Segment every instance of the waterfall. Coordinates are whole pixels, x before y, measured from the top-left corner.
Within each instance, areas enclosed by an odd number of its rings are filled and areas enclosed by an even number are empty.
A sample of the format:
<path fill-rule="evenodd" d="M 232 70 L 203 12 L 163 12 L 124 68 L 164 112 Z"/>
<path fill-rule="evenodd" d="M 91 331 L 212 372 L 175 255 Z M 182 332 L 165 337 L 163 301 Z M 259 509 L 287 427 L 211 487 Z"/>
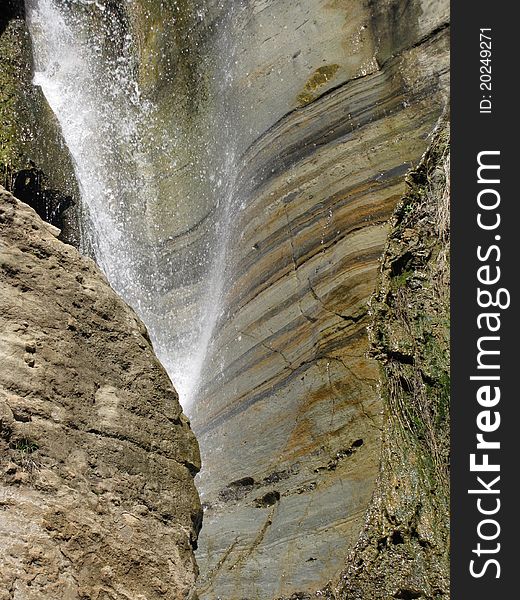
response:
<path fill-rule="evenodd" d="M 34 84 L 40 86 L 62 129 L 63 137 L 72 157 L 82 199 L 82 251 L 93 255 L 113 287 L 137 312 L 148 328 L 156 353 L 169 373 L 185 409 L 189 409 L 195 396 L 215 325 L 219 317 L 226 246 L 223 240 L 230 213 L 229 202 L 223 202 L 219 213 L 214 206 L 205 213 L 217 215 L 208 220 L 207 233 L 198 245 L 193 244 L 180 253 L 163 252 L 162 248 L 172 242 L 170 237 L 161 237 L 161 222 L 147 215 L 151 206 L 164 191 L 157 189 L 154 158 L 158 154 L 166 158 L 169 169 L 175 170 L 178 143 L 175 124 L 162 125 L 156 105 L 141 92 L 137 74 L 135 42 L 125 20 L 124 11 L 115 11 L 114 4 L 101 0 L 26 0 L 27 21 L 32 41 L 35 66 Z M 180 206 L 179 211 L 189 214 L 198 203 L 208 205 L 208 198 L 188 198 L 193 205 Z M 220 196 L 229 195 L 230 184 L 212 175 L 215 187 L 221 187 Z M 225 171 L 233 161 L 232 152 L 222 158 Z M 193 271 L 202 273 L 197 281 L 193 281 Z"/>

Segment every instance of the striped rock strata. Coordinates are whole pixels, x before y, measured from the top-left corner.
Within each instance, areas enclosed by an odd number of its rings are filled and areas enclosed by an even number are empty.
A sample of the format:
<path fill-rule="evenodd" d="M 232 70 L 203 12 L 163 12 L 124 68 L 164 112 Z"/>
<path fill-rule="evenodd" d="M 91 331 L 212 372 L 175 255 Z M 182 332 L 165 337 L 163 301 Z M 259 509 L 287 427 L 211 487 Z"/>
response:
<path fill-rule="evenodd" d="M 203 470 L 199 480 L 206 512 L 197 559 L 202 573 L 198 587 L 203 599 L 265 599 L 314 592 L 339 570 L 360 532 L 378 468 L 380 441 L 380 406 L 376 389 L 378 370 L 366 356 L 367 301 L 374 289 L 380 256 L 387 236 L 387 221 L 404 190 L 403 177 L 421 155 L 446 100 L 448 64 L 448 37 L 442 3 L 392 3 L 400 17 L 392 22 L 390 2 L 375 16 L 373 5 L 350 2 L 345 9 L 345 20 L 322 23 L 330 9 L 319 3 L 305 3 L 307 21 L 328 31 L 323 43 L 316 36 L 312 51 L 295 32 L 306 19 L 296 19 L 297 9 L 284 14 L 265 65 L 262 44 L 269 34 L 245 29 L 250 55 L 258 51 L 257 63 L 243 79 L 253 90 L 245 92 L 259 107 L 249 118 L 256 124 L 264 117 L 264 133 L 248 146 L 238 162 L 239 174 L 232 194 L 245 207 L 234 212 L 228 251 L 223 314 L 217 323 L 201 389 L 191 416 L 203 453 Z M 288 69 L 284 52 L 306 62 L 310 73 L 297 91 L 290 91 L 303 69 L 287 75 L 291 85 L 270 84 L 274 64 Z M 357 34 L 360 50 L 356 56 L 347 42 L 340 52 L 332 41 Z M 407 30 L 412 10 L 421 16 L 414 32 Z M 269 3 L 269 9 L 276 10 L 280 3 Z M 280 38 L 283 27 L 290 31 Z"/>

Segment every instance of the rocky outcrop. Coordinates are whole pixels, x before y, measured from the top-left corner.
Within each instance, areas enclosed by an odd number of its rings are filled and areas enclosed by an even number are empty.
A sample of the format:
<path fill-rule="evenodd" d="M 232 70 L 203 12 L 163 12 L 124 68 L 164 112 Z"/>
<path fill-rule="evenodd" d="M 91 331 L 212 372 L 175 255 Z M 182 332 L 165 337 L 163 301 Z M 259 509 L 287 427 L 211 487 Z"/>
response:
<path fill-rule="evenodd" d="M 131 279 L 135 300 L 154 333 L 155 347 L 166 362 L 187 338 L 182 371 L 190 383 L 192 423 L 201 443 L 204 467 L 199 482 L 206 512 L 198 556 L 201 572 L 199 591 L 206 600 L 271 600 L 277 597 L 307 598 L 341 571 L 361 532 L 379 473 L 384 406 L 377 391 L 379 373 L 376 361 L 368 355 L 369 300 L 375 289 L 392 213 L 405 191 L 405 174 L 420 160 L 448 97 L 449 47 L 449 3 L 444 0 L 300 0 L 195 0 L 164 3 L 160 0 L 109 1 L 71 6 L 86 32 L 101 32 L 98 46 L 111 58 L 130 33 L 135 83 L 148 110 L 135 147 L 122 155 L 146 156 L 139 174 L 152 183 L 153 194 L 127 195 L 117 210 L 124 228 L 124 252 L 117 258 L 138 257 Z M 403 587 L 404 598 L 419 592 Z"/>
<path fill-rule="evenodd" d="M 30 40 L 24 18 L 24 0 L 5 0 L 0 17 L 0 184 L 34 208 L 42 218 L 61 228 L 60 238 L 75 244 L 79 244 L 79 233 L 75 206 L 79 200 L 79 194 L 73 171 L 72 163 L 55 118 L 39 88 L 32 85 L 32 60 Z"/>
<path fill-rule="evenodd" d="M 54 600 L 194 598 L 195 563 L 193 553 L 201 520 L 201 506 L 192 480 L 200 465 L 198 446 L 179 405 L 177 395 L 160 363 L 156 360 L 145 328 L 133 311 L 118 298 L 94 263 L 55 238 L 59 230 L 41 220 L 33 210 L 0 188 L 0 446 L 0 599 Z"/>
<path fill-rule="evenodd" d="M 450 404 L 449 215 L 449 125 L 442 123 L 419 167 L 407 177 L 408 189 L 393 218 L 391 234 L 384 253 L 378 291 L 372 301 L 373 324 L 371 328 L 372 352 L 381 365 L 382 380 L 381 393 L 385 412 L 380 473 L 361 539 L 348 559 L 345 572 L 327 597 L 349 600 L 400 598 L 432 600 L 449 597 L 450 566 L 449 559 L 450 521 L 449 515 Z"/>

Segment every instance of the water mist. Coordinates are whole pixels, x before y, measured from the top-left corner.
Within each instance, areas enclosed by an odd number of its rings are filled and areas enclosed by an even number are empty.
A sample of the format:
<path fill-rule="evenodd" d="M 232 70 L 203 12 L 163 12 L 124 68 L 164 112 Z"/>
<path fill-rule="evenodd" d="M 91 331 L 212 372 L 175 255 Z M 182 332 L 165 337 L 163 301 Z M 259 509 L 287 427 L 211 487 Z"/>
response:
<path fill-rule="evenodd" d="M 165 122 L 153 99 L 145 97 L 139 84 L 136 44 L 124 12 L 101 0 L 26 0 L 27 20 L 32 40 L 35 65 L 34 84 L 40 86 L 61 127 L 64 139 L 72 157 L 81 194 L 82 250 L 94 256 L 113 287 L 138 313 L 147 326 L 157 354 L 170 374 L 185 410 L 189 410 L 197 391 L 214 329 L 221 312 L 221 297 L 224 280 L 227 232 L 232 214 L 232 172 L 234 157 L 231 143 L 212 167 L 196 173 L 199 178 L 205 178 L 209 194 L 178 199 L 158 185 L 157 155 L 169 171 L 168 176 L 179 168 L 179 144 L 182 134 L 171 121 Z M 202 214 L 197 239 L 190 239 L 190 224 L 178 235 L 163 234 L 161 217 L 154 216 L 154 204 L 160 201 L 179 222 L 192 213 Z M 219 135 L 228 136 L 228 129 L 224 124 Z M 196 171 L 194 162 L 186 166 Z"/>

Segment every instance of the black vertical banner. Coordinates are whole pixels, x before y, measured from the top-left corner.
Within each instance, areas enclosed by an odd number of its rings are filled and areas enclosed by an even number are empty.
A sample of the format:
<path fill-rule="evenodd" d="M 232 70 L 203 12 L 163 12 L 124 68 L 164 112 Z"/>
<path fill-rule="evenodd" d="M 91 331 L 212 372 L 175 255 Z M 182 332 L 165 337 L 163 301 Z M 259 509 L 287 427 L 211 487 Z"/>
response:
<path fill-rule="evenodd" d="M 516 217 L 520 194 L 520 150 L 516 148 L 518 136 L 518 64 L 516 42 L 520 35 L 513 3 L 476 0 L 465 2 L 452 2 L 451 114 L 452 302 L 452 599 L 457 600 L 510 598 L 516 595 L 520 566 L 518 559 L 520 508 L 518 485 L 520 481 L 520 398 L 513 380 L 520 374 L 520 365 L 516 366 L 518 350 L 518 300 L 513 286 L 520 273 L 518 262 L 520 232 Z"/>

